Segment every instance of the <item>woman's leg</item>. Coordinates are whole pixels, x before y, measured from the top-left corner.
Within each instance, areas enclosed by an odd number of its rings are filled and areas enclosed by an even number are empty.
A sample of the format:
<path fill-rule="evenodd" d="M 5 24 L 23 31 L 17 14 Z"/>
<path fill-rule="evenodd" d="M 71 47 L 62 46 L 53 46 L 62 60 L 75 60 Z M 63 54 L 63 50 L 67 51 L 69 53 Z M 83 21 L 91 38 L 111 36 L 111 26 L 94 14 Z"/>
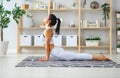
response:
<path fill-rule="evenodd" d="M 77 53 L 65 51 L 64 50 L 63 48 L 54 48 L 51 53 L 52 56 L 56 57 L 61 60 L 92 60 L 92 55 L 87 53 Z"/>
<path fill-rule="evenodd" d="M 75 60 L 73 59 L 78 60 L 90 60 L 103 61 L 107 61 L 111 60 L 102 54 L 98 55 L 94 55 L 87 53 L 74 53 L 72 54 L 74 58 L 72 59 Z"/>
<path fill-rule="evenodd" d="M 55 57 L 56 57 L 61 60 L 96 60 L 103 61 L 107 61 L 110 59 L 106 57 L 102 54 L 98 55 L 94 55 L 87 53 L 77 53 L 64 51 L 64 49 L 62 48 L 55 48 L 51 54 Z"/>

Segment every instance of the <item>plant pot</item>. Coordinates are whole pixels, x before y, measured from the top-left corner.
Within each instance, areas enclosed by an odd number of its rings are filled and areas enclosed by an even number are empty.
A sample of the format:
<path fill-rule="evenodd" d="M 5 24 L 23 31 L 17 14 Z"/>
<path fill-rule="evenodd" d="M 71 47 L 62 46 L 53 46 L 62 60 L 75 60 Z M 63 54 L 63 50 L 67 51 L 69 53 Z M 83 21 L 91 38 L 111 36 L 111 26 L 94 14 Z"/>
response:
<path fill-rule="evenodd" d="M 117 34 L 120 35 L 120 31 L 117 31 Z"/>
<path fill-rule="evenodd" d="M 8 47 L 9 42 L 7 41 L 2 41 L 4 42 L 0 42 L 0 55 L 6 55 Z"/>
<path fill-rule="evenodd" d="M 28 27 L 33 27 L 33 19 L 29 17 L 28 17 L 25 15 L 23 15 L 22 19 L 22 23 L 23 27 L 27 28 Z"/>
<path fill-rule="evenodd" d="M 117 48 L 117 53 L 120 53 L 120 48 Z"/>
<path fill-rule="evenodd" d="M 98 46 L 99 44 L 99 40 L 86 40 L 85 44 L 87 45 L 85 46 Z"/>
<path fill-rule="evenodd" d="M 24 9 L 29 9 L 29 4 L 23 4 L 22 7 Z"/>

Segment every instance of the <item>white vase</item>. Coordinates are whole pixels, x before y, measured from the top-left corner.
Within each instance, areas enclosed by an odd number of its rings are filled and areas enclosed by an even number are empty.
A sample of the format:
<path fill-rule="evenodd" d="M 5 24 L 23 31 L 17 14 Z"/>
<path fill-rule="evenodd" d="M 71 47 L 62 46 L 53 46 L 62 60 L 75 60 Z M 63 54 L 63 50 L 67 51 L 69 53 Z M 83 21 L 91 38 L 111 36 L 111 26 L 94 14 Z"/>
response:
<path fill-rule="evenodd" d="M 117 53 L 120 53 L 120 48 L 117 48 Z"/>
<path fill-rule="evenodd" d="M 99 40 L 86 40 L 85 44 L 86 42 L 86 46 L 98 46 L 99 44 Z"/>
<path fill-rule="evenodd" d="M 84 8 L 90 8 L 90 4 L 88 0 L 86 0 L 86 5 L 85 3 Z"/>
<path fill-rule="evenodd" d="M 22 19 L 22 23 L 23 27 L 27 27 L 25 28 L 29 27 L 33 27 L 33 19 L 29 17 L 28 17 L 25 15 L 23 15 Z"/>
<path fill-rule="evenodd" d="M 8 47 L 9 42 L 7 41 L 2 41 L 4 42 L 0 42 L 0 55 L 6 55 Z"/>

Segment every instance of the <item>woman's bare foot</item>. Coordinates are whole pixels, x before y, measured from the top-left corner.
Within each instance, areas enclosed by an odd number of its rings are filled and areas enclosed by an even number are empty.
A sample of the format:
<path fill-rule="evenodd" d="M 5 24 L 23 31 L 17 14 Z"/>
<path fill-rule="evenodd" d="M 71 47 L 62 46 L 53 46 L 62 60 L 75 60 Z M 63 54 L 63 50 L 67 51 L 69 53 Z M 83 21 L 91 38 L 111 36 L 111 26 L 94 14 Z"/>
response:
<path fill-rule="evenodd" d="M 93 60 L 102 61 L 110 61 L 110 59 L 106 57 L 102 54 L 98 55 L 93 55 Z"/>
<path fill-rule="evenodd" d="M 103 56 L 100 58 L 104 60 L 102 61 L 110 61 L 110 59 L 106 57 L 102 54 L 101 56 Z"/>

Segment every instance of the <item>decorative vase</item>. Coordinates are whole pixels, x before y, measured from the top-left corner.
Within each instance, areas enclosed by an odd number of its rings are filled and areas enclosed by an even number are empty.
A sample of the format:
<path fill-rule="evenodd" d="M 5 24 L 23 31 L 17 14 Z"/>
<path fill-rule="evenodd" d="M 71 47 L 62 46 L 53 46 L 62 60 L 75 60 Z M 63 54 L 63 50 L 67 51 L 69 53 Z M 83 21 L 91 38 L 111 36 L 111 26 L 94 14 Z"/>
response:
<path fill-rule="evenodd" d="M 24 9 L 29 9 L 29 4 L 23 4 L 22 7 Z"/>
<path fill-rule="evenodd" d="M 73 9 L 77 8 L 77 2 L 78 1 L 74 0 L 72 6 Z"/>
<path fill-rule="evenodd" d="M 4 42 L 0 42 L 0 55 L 6 55 L 8 47 L 9 42 L 7 41 L 2 41 Z"/>
<path fill-rule="evenodd" d="M 33 19 L 29 17 L 28 17 L 25 15 L 23 15 L 22 22 L 23 27 L 33 27 Z"/>
<path fill-rule="evenodd" d="M 83 8 L 84 8 L 86 4 L 86 0 L 83 0 L 83 5 L 82 3 Z"/>
<path fill-rule="evenodd" d="M 93 1 L 92 3 L 91 1 L 90 7 L 93 9 L 98 9 L 99 7 L 99 3 L 97 1 Z"/>
<path fill-rule="evenodd" d="M 90 4 L 88 0 L 84 0 L 83 7 L 84 8 L 90 8 Z"/>

